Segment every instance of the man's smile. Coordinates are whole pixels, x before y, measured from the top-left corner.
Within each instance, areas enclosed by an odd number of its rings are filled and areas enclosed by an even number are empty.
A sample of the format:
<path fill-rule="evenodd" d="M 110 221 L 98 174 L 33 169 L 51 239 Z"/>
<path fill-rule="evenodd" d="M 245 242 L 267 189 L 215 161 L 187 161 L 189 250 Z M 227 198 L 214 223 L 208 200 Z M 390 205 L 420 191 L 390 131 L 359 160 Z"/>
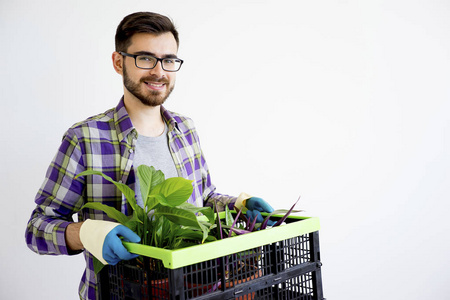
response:
<path fill-rule="evenodd" d="M 144 81 L 144 82 L 148 88 L 150 88 L 152 90 L 162 90 L 165 86 L 166 84 L 165 83 L 157 82 Z"/>

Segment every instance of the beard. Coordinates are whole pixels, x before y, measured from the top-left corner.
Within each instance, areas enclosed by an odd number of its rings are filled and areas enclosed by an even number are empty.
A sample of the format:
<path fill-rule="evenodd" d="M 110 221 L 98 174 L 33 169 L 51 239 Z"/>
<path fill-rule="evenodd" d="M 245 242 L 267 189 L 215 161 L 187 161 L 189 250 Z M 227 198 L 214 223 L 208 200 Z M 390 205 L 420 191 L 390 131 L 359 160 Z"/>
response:
<path fill-rule="evenodd" d="M 128 75 L 128 74 L 124 65 L 123 70 L 123 81 L 125 88 L 143 104 L 147 106 L 155 107 L 163 104 L 170 95 L 174 88 L 174 86 L 169 86 L 169 81 L 163 78 L 158 78 L 155 76 L 143 77 L 137 82 L 133 81 Z M 141 89 L 141 87 L 144 82 L 149 82 L 149 81 L 153 82 L 164 83 L 166 87 L 166 92 L 154 91 L 145 91 L 145 94 Z"/>

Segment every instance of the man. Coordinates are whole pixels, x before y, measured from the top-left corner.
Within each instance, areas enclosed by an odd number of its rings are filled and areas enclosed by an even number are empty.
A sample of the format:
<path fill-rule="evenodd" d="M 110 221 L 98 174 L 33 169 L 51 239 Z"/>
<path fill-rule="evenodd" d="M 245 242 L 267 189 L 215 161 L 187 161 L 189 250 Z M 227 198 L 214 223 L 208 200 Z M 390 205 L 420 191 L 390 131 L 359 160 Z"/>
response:
<path fill-rule="evenodd" d="M 60 147 L 49 168 L 44 182 L 35 199 L 37 205 L 27 225 L 26 240 L 29 248 L 40 254 L 69 255 L 85 252 L 86 269 L 81 281 L 79 293 L 82 299 L 96 299 L 98 294 L 96 290 L 97 280 L 93 270 L 93 255 L 104 263 L 115 264 L 121 260 L 136 257 L 123 247 L 120 237 L 130 242 L 139 242 L 139 237 L 126 227 L 113 222 L 102 212 L 87 209 L 79 211 L 86 202 L 97 201 L 116 208 L 127 214 L 129 210 L 125 199 L 113 184 L 107 183 L 98 176 L 74 177 L 84 170 L 96 169 L 138 191 L 136 168 L 141 164 L 151 165 L 163 171 L 167 178 L 177 176 L 193 180 L 194 190 L 188 201 L 198 206 L 217 204 L 221 210 L 226 204 L 231 208 L 245 205 L 249 210 L 248 216 L 261 218 L 259 211 L 270 211 L 274 210 L 263 200 L 243 194 L 237 198 L 217 193 L 211 181 L 208 167 L 201 150 L 196 130 L 190 119 L 167 110 L 162 106 L 174 88 L 176 75 L 184 62 L 177 55 L 179 43 L 178 33 L 171 21 L 166 17 L 158 14 L 145 12 L 131 14 L 123 19 L 116 31 L 116 50 L 111 57 L 115 71 L 123 77 L 124 94 L 117 107 L 73 125 L 66 133 Z M 72 216 L 77 212 L 79 222 L 73 222 Z M 142 206 L 142 198 L 136 201 Z"/>

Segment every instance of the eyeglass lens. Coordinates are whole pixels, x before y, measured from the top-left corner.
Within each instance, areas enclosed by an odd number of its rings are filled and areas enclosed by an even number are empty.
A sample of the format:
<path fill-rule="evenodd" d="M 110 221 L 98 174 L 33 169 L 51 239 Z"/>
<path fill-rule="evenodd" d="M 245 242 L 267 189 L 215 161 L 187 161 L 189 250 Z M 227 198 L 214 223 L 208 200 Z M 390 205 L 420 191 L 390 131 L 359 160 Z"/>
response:
<path fill-rule="evenodd" d="M 155 67 L 158 61 L 155 57 L 144 55 L 140 55 L 136 57 L 136 63 L 137 67 L 147 69 L 151 69 Z M 162 65 L 163 69 L 170 71 L 177 71 L 181 66 L 181 60 L 174 58 L 167 58 L 162 60 Z"/>

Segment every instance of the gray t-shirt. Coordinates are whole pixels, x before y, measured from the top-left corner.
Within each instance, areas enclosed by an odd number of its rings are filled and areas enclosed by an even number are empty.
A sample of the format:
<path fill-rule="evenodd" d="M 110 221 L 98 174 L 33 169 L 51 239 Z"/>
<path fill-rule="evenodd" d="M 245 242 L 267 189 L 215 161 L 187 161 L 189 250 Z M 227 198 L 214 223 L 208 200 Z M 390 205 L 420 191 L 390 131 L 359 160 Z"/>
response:
<path fill-rule="evenodd" d="M 167 133 L 168 133 L 168 128 L 166 123 L 165 125 L 165 129 L 163 134 L 157 137 L 151 137 L 140 135 L 138 135 L 133 163 L 134 168 L 136 173 L 139 165 L 153 166 L 156 170 L 160 170 L 165 174 L 165 178 L 178 177 L 178 174 L 171 153 L 169 149 Z M 136 199 L 139 206 L 143 207 L 143 203 L 140 191 L 139 180 L 136 174 Z"/>

